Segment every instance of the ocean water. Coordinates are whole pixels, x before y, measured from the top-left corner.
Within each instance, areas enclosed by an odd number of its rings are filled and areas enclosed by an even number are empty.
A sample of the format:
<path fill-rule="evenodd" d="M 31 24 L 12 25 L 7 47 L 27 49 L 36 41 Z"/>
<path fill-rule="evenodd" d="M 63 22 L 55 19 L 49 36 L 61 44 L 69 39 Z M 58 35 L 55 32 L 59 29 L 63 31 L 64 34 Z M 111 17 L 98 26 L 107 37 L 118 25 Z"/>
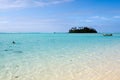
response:
<path fill-rule="evenodd" d="M 10 34 L 0 34 L 0 80 L 120 80 L 120 34 L 115 34 L 114 33 L 112 37 L 106 37 L 101 34 L 54 34 L 50 33 L 42 34 L 35 34 L 31 33 L 27 34 L 17 33 L 16 34 L 12 33 Z M 16 42 L 16 44 L 12 44 L 12 40 Z"/>

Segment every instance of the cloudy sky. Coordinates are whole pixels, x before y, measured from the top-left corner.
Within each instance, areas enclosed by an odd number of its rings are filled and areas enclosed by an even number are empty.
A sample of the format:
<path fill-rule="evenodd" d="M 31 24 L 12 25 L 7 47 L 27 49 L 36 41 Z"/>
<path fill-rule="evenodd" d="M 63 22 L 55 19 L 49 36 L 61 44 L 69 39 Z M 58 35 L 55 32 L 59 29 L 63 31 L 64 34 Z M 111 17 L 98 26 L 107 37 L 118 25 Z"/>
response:
<path fill-rule="evenodd" d="M 71 27 L 78 26 L 89 26 L 94 28 L 98 30 L 96 31 L 103 32 L 120 32 L 120 1 L 118 0 L 0 0 L 0 32 L 67 32 Z"/>

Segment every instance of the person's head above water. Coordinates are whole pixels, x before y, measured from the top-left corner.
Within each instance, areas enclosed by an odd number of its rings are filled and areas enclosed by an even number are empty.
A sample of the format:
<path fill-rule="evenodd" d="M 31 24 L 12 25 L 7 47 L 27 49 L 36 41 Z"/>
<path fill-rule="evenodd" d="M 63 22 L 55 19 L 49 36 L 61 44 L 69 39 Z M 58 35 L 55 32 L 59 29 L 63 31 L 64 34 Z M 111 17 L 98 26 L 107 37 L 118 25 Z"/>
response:
<path fill-rule="evenodd" d="M 15 41 L 11 42 L 14 44 L 15 44 Z"/>

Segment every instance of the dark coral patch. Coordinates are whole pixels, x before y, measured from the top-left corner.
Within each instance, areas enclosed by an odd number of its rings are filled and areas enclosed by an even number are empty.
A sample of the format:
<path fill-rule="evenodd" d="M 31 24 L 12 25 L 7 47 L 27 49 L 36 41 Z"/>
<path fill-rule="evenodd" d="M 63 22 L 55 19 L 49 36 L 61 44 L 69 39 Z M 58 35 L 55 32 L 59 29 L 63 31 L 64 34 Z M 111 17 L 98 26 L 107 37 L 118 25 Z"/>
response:
<path fill-rule="evenodd" d="M 23 53 L 23 51 L 13 51 L 16 53 Z"/>

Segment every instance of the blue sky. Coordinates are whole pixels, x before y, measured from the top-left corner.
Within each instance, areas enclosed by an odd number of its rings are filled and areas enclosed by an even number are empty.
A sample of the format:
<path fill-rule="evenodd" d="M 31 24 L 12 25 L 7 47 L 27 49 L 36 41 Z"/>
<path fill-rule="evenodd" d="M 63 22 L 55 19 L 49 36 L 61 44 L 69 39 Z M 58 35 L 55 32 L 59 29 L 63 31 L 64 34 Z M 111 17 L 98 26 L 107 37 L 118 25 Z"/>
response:
<path fill-rule="evenodd" d="M 120 32 L 120 0 L 0 0 L 0 32 L 67 32 L 71 27 L 78 26 L 89 26 L 94 28 L 97 29 L 98 32 Z"/>

